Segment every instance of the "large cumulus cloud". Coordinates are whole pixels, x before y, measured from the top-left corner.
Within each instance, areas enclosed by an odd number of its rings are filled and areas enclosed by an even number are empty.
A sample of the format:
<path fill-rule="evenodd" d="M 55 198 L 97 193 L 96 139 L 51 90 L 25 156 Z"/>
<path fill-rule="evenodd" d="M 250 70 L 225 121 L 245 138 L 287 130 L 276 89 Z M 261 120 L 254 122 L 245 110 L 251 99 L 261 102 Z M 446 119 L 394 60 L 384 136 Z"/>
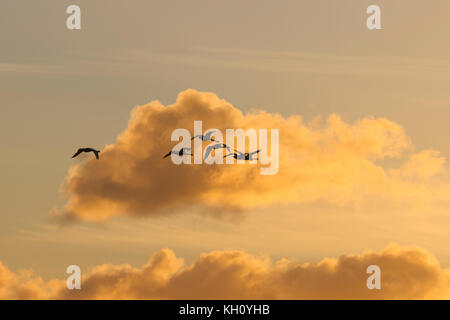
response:
<path fill-rule="evenodd" d="M 212 93 L 187 90 L 180 93 L 174 104 L 166 106 L 157 101 L 134 108 L 127 128 L 114 143 L 105 147 L 101 154 L 101 160 L 87 159 L 71 168 L 62 187 L 62 192 L 67 198 L 66 206 L 54 212 L 59 216 L 90 221 L 101 221 L 113 216 L 150 216 L 178 211 L 182 208 L 196 207 L 211 212 L 233 212 L 255 207 L 262 207 L 277 203 L 285 204 L 309 202 L 323 200 L 338 204 L 352 204 L 359 205 L 367 199 L 374 198 L 378 201 L 391 200 L 413 205 L 418 200 L 424 202 L 445 200 L 450 189 L 449 184 L 432 178 L 442 173 L 445 161 L 438 152 L 431 150 L 415 151 L 410 139 L 400 125 L 386 119 L 367 117 L 350 124 L 345 122 L 337 115 L 331 115 L 325 120 L 317 120 L 307 124 L 297 115 L 286 117 L 261 111 L 254 111 L 245 114 L 231 104 Z M 260 175 L 260 165 L 175 165 L 168 159 L 162 159 L 162 155 L 172 148 L 175 143 L 170 141 L 171 132 L 177 128 L 193 129 L 193 120 L 203 120 L 203 129 L 216 128 L 220 130 L 242 128 L 280 129 L 279 144 L 280 154 L 278 174 L 271 176 Z M 391 167 L 385 162 L 390 159 L 398 159 L 396 167 Z"/>
<path fill-rule="evenodd" d="M 10 272 L 6 267 L 0 265 L 0 299 L 28 298 L 41 299 L 51 298 L 56 299 L 450 299 L 450 269 L 443 269 L 432 255 L 423 249 L 402 247 L 394 244 L 379 252 L 365 252 L 361 254 L 347 254 L 336 259 L 328 258 L 316 263 L 300 263 L 285 259 L 272 263 L 269 258 L 251 255 L 241 251 L 216 251 L 202 254 L 192 265 L 187 265 L 169 249 L 164 249 L 154 254 L 142 268 L 134 268 L 129 265 L 100 265 L 82 277 L 81 290 L 69 290 L 65 288 L 65 281 L 61 280 L 43 281 L 39 278 Z M 368 266 L 375 264 L 381 268 L 381 290 L 369 290 L 366 286 L 367 275 L 366 270 Z"/>

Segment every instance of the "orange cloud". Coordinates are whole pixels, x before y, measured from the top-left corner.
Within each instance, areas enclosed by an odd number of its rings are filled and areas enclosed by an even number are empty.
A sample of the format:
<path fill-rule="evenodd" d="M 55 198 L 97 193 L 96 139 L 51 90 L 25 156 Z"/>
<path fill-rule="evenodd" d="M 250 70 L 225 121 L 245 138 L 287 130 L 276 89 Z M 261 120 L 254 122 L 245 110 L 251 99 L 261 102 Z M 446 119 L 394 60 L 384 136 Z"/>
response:
<path fill-rule="evenodd" d="M 234 212 L 256 207 L 263 207 L 275 204 L 296 204 L 324 200 L 337 204 L 361 205 L 367 199 L 400 201 L 411 205 L 417 202 L 448 201 L 449 183 L 432 184 L 429 180 L 443 171 L 445 160 L 434 151 L 428 150 L 411 155 L 413 148 L 409 138 L 400 125 L 383 118 L 364 118 L 352 124 L 346 123 L 338 115 L 331 115 L 325 122 L 317 120 L 306 125 L 298 115 L 287 117 L 262 111 L 255 111 L 244 114 L 229 103 L 212 93 L 204 93 L 193 90 L 182 91 L 173 105 L 164 106 L 158 101 L 134 108 L 127 128 L 112 145 L 107 145 L 102 152 L 100 161 L 90 158 L 70 169 L 62 190 L 67 199 L 66 205 L 55 213 L 60 217 L 92 221 L 101 221 L 113 216 L 150 216 L 169 213 L 192 207 L 211 212 Z M 203 129 L 216 128 L 223 132 L 227 129 L 280 129 L 279 145 L 280 155 L 278 174 L 271 176 L 260 175 L 260 165 L 175 165 L 168 159 L 161 158 L 176 143 L 170 142 L 171 132 L 177 128 L 185 128 L 193 131 L 193 120 L 203 120 Z M 400 167 L 388 168 L 387 159 L 400 159 Z"/>
<path fill-rule="evenodd" d="M 0 260 L 0 300 L 11 299 L 17 300 L 34 299 L 47 299 L 56 294 L 61 288 L 65 281 L 58 280 L 54 280 L 46 282 L 41 278 L 37 276 L 30 270 L 22 270 L 17 273 L 11 272 Z"/>
<path fill-rule="evenodd" d="M 273 264 L 267 257 L 254 256 L 240 251 L 215 251 L 203 254 L 191 265 L 185 266 L 182 259 L 177 258 L 171 250 L 163 249 L 152 256 L 147 264 L 140 268 L 134 268 L 129 265 L 103 265 L 95 268 L 83 277 L 81 290 L 69 290 L 65 288 L 65 281 L 55 280 L 46 283 L 38 278 L 34 279 L 13 273 L 2 266 L 0 273 L 0 299 L 52 298 L 57 299 L 450 299 L 450 269 L 443 269 L 431 254 L 419 248 L 406 248 L 395 245 L 391 245 L 379 252 L 366 252 L 356 255 L 352 254 L 344 255 L 336 259 L 327 258 L 317 263 L 300 263 L 283 259 Z M 367 277 L 366 270 L 369 265 L 378 265 L 381 269 L 381 290 L 369 290 L 366 286 Z"/>
<path fill-rule="evenodd" d="M 401 168 L 392 171 L 393 175 L 400 175 L 401 177 L 412 178 L 424 179 L 429 178 L 438 174 L 444 170 L 445 160 L 440 154 L 439 152 L 432 150 L 424 150 L 424 151 L 411 155 Z"/>

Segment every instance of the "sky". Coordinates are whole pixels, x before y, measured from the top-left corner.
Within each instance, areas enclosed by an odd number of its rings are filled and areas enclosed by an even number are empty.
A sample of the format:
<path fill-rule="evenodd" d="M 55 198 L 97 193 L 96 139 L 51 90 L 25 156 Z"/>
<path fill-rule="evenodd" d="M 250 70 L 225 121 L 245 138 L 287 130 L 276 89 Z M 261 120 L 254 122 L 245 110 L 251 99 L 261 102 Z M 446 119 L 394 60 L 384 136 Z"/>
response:
<path fill-rule="evenodd" d="M 450 216 L 449 137 L 450 95 L 449 1 L 388 0 L 246 1 L 135 1 L 131 3 L 115 0 L 41 1 L 3 0 L 0 5 L 0 94 L 1 98 L 0 143 L 2 147 L 0 191 L 0 279 L 10 279 L 0 286 L 0 298 L 78 298 L 217 298 L 228 297 L 335 298 L 397 298 L 450 297 Z M 177 168 L 160 158 L 171 148 L 170 132 L 180 125 L 192 131 L 194 120 L 203 120 L 206 128 L 280 128 L 280 171 L 274 176 L 258 176 L 251 166 Z M 61 289 L 68 264 L 80 265 L 87 284 L 103 281 L 122 293 L 111 296 L 101 289 L 70 294 Z M 190 293 L 184 289 L 215 264 L 224 268 L 223 275 L 231 276 L 229 287 L 218 293 L 206 282 Z M 358 287 L 366 283 L 365 264 L 375 261 L 386 264 L 386 290 L 377 294 Z M 382 31 L 366 29 L 366 8 L 373 3 L 381 7 Z M 66 29 L 67 7 L 73 3 L 81 6 L 81 30 Z M 411 279 L 424 278 L 423 287 L 401 291 L 395 281 L 409 267 Z M 100 162 L 87 156 L 72 160 L 71 155 L 82 145 L 102 149 Z M 144 275 L 156 290 L 148 292 L 133 281 L 134 274 Z M 248 283 L 244 294 L 235 280 L 248 274 L 255 274 L 256 283 Z M 129 286 L 121 291 L 114 273 L 131 278 Z M 234 263 L 240 267 L 238 277 L 226 270 Z M 289 279 L 298 279 L 301 291 L 289 287 Z M 308 290 L 303 274 L 315 274 Z M 360 276 L 345 279 L 347 267 Z M 344 279 L 354 291 L 342 290 Z M 332 279 L 330 289 L 324 285 L 324 279 Z"/>

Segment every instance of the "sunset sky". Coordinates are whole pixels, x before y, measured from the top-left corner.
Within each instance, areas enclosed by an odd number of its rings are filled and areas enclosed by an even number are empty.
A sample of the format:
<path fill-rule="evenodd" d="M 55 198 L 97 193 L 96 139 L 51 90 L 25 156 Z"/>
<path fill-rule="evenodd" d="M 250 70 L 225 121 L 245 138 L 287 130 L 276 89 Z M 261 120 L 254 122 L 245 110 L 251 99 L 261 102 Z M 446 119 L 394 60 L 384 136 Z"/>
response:
<path fill-rule="evenodd" d="M 450 42 L 449 1 L 381 0 L 186 1 L 108 0 L 49 1 L 3 0 L 0 5 L 0 94 L 1 100 L 0 137 L 2 153 L 0 160 L 0 298 L 384 298 L 450 298 L 450 180 L 448 160 L 450 155 Z M 169 134 L 178 127 L 193 129 L 193 120 L 202 120 L 205 128 L 280 128 L 280 170 L 275 176 L 260 176 L 258 166 L 176 166 L 162 157 L 173 145 Z M 65 289 L 66 267 L 73 264 L 80 266 L 88 289 L 73 293 Z M 380 264 L 384 276 L 381 292 L 370 292 L 365 286 L 367 265 Z M 366 29 L 366 7 L 376 3 L 382 8 L 382 31 Z M 66 7 L 72 4 L 81 6 L 82 30 L 66 30 Z M 91 154 L 71 159 L 77 148 L 86 146 L 101 149 L 99 162 Z M 208 281 L 199 281 L 206 273 Z"/>

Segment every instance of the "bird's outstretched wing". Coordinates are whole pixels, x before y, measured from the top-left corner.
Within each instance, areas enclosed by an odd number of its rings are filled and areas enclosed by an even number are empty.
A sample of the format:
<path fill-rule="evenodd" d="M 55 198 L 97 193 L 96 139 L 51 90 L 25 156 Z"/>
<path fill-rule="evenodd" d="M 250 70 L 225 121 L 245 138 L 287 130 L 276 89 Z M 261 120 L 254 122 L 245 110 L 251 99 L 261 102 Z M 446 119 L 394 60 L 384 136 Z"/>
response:
<path fill-rule="evenodd" d="M 214 130 L 210 130 L 212 131 L 208 131 L 204 137 L 204 140 L 217 141 L 213 138 L 211 138 L 212 134 L 213 134 L 218 131 Z"/>
<path fill-rule="evenodd" d="M 163 159 L 166 158 L 172 154 L 172 150 L 169 152 L 165 155 L 164 155 Z"/>
<path fill-rule="evenodd" d="M 213 150 L 213 146 L 212 148 L 211 146 L 207 148 L 205 152 L 204 159 L 205 160 L 206 160 L 212 151 Z"/>
<path fill-rule="evenodd" d="M 99 160 L 99 151 L 95 150 L 93 151 L 97 160 Z"/>
<path fill-rule="evenodd" d="M 234 153 L 230 153 L 226 155 L 223 157 L 225 158 L 229 156 L 233 156 L 236 154 Z"/>
<path fill-rule="evenodd" d="M 216 144 L 214 145 L 208 146 L 206 149 L 204 157 L 204 160 L 206 160 L 211 153 L 212 151 L 213 150 L 218 148 L 218 146 L 222 146 L 222 144 Z"/>
<path fill-rule="evenodd" d="M 223 147 L 227 149 L 229 152 L 233 152 L 233 151 L 237 153 L 241 153 L 240 152 L 233 148 L 232 148 L 229 146 L 225 144 L 223 144 Z"/>
<path fill-rule="evenodd" d="M 255 154 L 259 153 L 261 150 L 261 149 L 258 150 L 248 154 L 249 156 L 250 157 Z"/>
<path fill-rule="evenodd" d="M 78 149 L 76 153 L 71 157 L 74 158 L 79 155 L 79 154 L 83 152 L 83 150 L 82 149 Z"/>

